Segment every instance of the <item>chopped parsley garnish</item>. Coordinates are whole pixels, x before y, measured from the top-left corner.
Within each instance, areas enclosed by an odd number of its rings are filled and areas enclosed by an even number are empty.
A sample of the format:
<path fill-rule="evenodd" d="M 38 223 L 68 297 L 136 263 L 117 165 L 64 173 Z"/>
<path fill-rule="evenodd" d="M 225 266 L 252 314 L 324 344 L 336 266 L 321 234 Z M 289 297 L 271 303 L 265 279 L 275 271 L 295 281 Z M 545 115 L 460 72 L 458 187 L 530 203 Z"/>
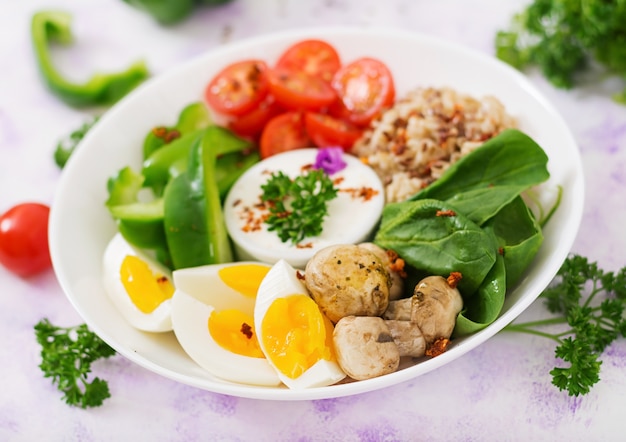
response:
<path fill-rule="evenodd" d="M 269 206 L 269 215 L 265 221 L 269 231 L 275 231 L 282 242 L 291 241 L 294 245 L 308 237 L 318 236 L 322 231 L 324 218 L 328 215 L 327 203 L 337 196 L 337 190 L 328 175 L 321 169 L 311 169 L 292 179 L 281 171 L 272 173 L 270 179 L 261 187 L 263 192 L 261 200 Z"/>

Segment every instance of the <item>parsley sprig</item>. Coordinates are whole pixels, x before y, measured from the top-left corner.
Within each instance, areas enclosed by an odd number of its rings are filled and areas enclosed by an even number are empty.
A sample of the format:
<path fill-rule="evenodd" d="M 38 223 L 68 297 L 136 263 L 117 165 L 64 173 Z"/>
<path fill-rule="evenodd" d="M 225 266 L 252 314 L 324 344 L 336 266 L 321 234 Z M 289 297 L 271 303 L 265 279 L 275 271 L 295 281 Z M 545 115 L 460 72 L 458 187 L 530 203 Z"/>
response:
<path fill-rule="evenodd" d="M 557 315 L 548 319 L 508 325 L 505 330 L 534 334 L 552 339 L 558 343 L 554 354 L 567 365 L 551 369 L 552 383 L 561 390 L 567 390 L 570 396 L 577 396 L 587 394 L 593 385 L 600 381 L 601 355 L 608 345 L 620 337 L 626 337 L 626 266 L 617 272 L 604 271 L 594 262 L 589 262 L 587 258 L 577 255 L 570 255 L 564 262 L 552 284 L 540 295 L 549 311 Z M 556 333 L 548 333 L 544 327 L 567 323 L 566 329 Z"/>
<path fill-rule="evenodd" d="M 50 377 L 59 390 L 64 393 L 63 398 L 67 404 L 84 408 L 99 406 L 110 396 L 107 382 L 97 377 L 89 381 L 87 376 L 91 371 L 91 364 L 98 359 L 107 358 L 115 354 L 115 350 L 103 341 L 84 324 L 72 327 L 61 327 L 51 324 L 48 319 L 43 319 L 34 326 L 37 341 L 41 346 L 41 356 L 42 360 L 39 366 L 43 372 L 45 377 Z"/>
<path fill-rule="evenodd" d="M 275 231 L 283 242 L 291 241 L 294 245 L 306 238 L 319 235 L 322 231 L 324 218 L 328 213 L 327 202 L 337 197 L 337 190 L 328 175 L 322 169 L 311 169 L 292 179 L 281 171 L 274 172 L 269 179 L 261 188 L 263 192 L 261 200 L 268 204 L 270 213 L 265 222 L 269 226 L 268 231 Z"/>

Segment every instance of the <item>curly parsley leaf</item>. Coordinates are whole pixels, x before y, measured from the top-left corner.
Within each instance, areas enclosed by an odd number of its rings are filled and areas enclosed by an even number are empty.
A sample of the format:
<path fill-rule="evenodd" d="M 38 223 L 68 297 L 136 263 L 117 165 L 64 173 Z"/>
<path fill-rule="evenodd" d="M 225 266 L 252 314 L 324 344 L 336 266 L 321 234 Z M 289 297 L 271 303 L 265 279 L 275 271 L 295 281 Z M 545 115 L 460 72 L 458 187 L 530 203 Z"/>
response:
<path fill-rule="evenodd" d="M 508 326 L 504 330 L 533 334 L 553 339 L 557 344 L 554 355 L 564 362 L 564 366 L 554 368 L 550 373 L 553 378 L 553 384 L 561 390 L 566 390 L 570 396 L 586 395 L 593 385 L 600 381 L 601 353 L 613 342 L 620 337 L 626 337 L 626 266 L 617 272 L 608 272 L 599 268 L 596 262 L 589 262 L 587 258 L 577 255 L 570 255 L 563 263 L 553 282 L 541 295 L 549 311 L 556 316 L 548 319 L 524 323 L 515 323 Z M 544 326 L 565 323 L 564 330 L 557 333 L 550 333 L 543 331 Z"/>
<path fill-rule="evenodd" d="M 576 75 L 586 70 L 592 65 L 592 61 L 604 66 L 608 71 L 626 77 L 626 34 L 624 26 L 626 22 L 626 3 L 601 0 L 572 0 L 567 2 L 556 0 L 534 0 L 513 17 L 508 29 L 497 32 L 495 40 L 496 56 L 505 62 L 519 69 L 531 66 L 537 66 L 551 83 L 560 88 L 570 88 L 574 86 Z M 626 88 L 622 93 L 615 94 L 614 100 L 626 104 Z"/>
<path fill-rule="evenodd" d="M 49 377 L 59 390 L 64 394 L 63 398 L 67 404 L 84 408 L 100 406 L 110 395 L 107 382 L 97 377 L 89 381 L 88 376 L 91 371 L 91 364 L 97 360 L 113 356 L 117 352 L 103 341 L 84 324 L 72 327 L 59 327 L 54 325 L 47 319 L 43 319 L 34 326 L 37 341 L 41 347 L 41 362 L 39 366 L 45 377 Z"/>
<path fill-rule="evenodd" d="M 275 231 L 283 242 L 291 241 L 294 245 L 308 237 L 318 236 L 322 231 L 324 219 L 328 213 L 327 203 L 337 196 L 337 190 L 328 175 L 322 169 L 312 169 L 292 179 L 281 171 L 273 173 L 267 182 L 261 186 L 263 193 L 260 199 L 269 206 L 269 215 L 265 222 L 269 226 L 268 231 Z"/>

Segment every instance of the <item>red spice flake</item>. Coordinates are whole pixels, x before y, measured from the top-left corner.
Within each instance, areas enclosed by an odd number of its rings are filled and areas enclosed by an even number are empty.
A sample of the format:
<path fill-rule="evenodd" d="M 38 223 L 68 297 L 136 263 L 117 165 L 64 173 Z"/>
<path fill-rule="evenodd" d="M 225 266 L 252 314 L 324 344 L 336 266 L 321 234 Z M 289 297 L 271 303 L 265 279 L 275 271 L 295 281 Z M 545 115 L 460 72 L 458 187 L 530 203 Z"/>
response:
<path fill-rule="evenodd" d="M 305 279 L 305 274 L 299 271 L 301 270 L 296 270 L 296 278 L 299 280 L 304 281 Z"/>
<path fill-rule="evenodd" d="M 247 339 L 251 339 L 253 335 L 252 327 L 248 324 L 244 322 L 242 325 L 240 330 L 242 334 L 246 336 Z"/>
<path fill-rule="evenodd" d="M 303 172 L 314 169 L 313 168 L 313 164 L 309 163 L 311 164 L 306 164 L 301 167 L 300 170 Z"/>
<path fill-rule="evenodd" d="M 166 134 L 167 132 L 167 128 L 162 126 L 160 126 L 152 129 L 152 132 L 155 136 L 159 138 L 163 138 Z"/>
<path fill-rule="evenodd" d="M 178 130 L 174 129 L 169 131 L 168 132 L 163 140 L 167 143 L 168 143 L 180 137 L 182 135 L 181 134 Z"/>
<path fill-rule="evenodd" d="M 386 253 L 389 259 L 390 263 L 389 267 L 391 271 L 397 273 L 400 277 L 405 278 L 408 276 L 405 270 L 405 263 L 404 259 L 400 258 L 396 252 L 392 250 L 387 250 Z"/>
<path fill-rule="evenodd" d="M 462 273 L 460 272 L 451 272 L 447 279 L 447 282 L 449 286 L 453 289 L 457 287 L 458 283 L 462 278 Z"/>
<path fill-rule="evenodd" d="M 498 254 L 502 256 L 504 256 L 505 252 L 505 249 L 503 247 L 499 247 L 498 250 Z"/>
<path fill-rule="evenodd" d="M 159 126 L 152 129 L 152 133 L 158 138 L 162 139 L 166 144 L 181 136 L 181 133 L 176 129 L 172 129 L 170 130 L 163 126 Z"/>
<path fill-rule="evenodd" d="M 247 206 L 242 208 L 239 214 L 239 218 L 245 222 L 241 230 L 246 233 L 261 230 L 262 224 L 269 215 L 265 210 L 266 205 L 258 204 L 252 208 Z"/>
<path fill-rule="evenodd" d="M 157 284 L 165 284 L 169 282 L 169 280 L 167 276 L 163 275 L 159 275 L 156 279 Z"/>
<path fill-rule="evenodd" d="M 308 249 L 313 247 L 313 244 L 309 242 L 310 243 L 300 243 L 296 244 L 296 248 L 301 249 Z"/>
<path fill-rule="evenodd" d="M 451 217 L 456 216 L 456 212 L 455 212 L 452 210 L 437 210 L 436 212 L 436 216 L 439 217 Z"/>
<path fill-rule="evenodd" d="M 352 199 L 361 198 L 365 201 L 369 201 L 371 199 L 379 193 L 377 190 L 370 187 L 364 186 L 360 188 L 343 188 L 338 190 L 351 194 Z"/>
<path fill-rule="evenodd" d="M 438 338 L 426 349 L 425 354 L 430 357 L 434 357 L 438 356 L 442 354 L 446 351 L 448 346 L 449 346 L 450 340 L 446 338 Z"/>
<path fill-rule="evenodd" d="M 340 185 L 344 180 L 346 178 L 342 177 L 338 177 L 333 180 L 333 184 L 336 186 Z"/>
<path fill-rule="evenodd" d="M 240 199 L 238 199 L 234 201 L 232 205 L 234 207 L 239 206 L 237 205 L 241 204 L 242 200 Z"/>

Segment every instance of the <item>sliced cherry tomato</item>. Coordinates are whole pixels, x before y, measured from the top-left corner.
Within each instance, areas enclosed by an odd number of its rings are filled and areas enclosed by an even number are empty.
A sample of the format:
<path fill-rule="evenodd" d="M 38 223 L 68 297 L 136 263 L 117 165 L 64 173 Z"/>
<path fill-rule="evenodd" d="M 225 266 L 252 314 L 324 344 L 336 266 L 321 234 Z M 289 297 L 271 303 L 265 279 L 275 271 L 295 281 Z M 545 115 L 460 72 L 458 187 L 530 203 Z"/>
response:
<path fill-rule="evenodd" d="M 335 75 L 332 81 L 332 85 L 339 97 L 339 110 L 338 115 L 357 125 L 366 125 L 386 107 L 390 106 L 395 101 L 395 87 L 391 73 L 384 63 L 378 60 L 370 58 L 360 58 L 342 67 Z"/>
<path fill-rule="evenodd" d="M 307 132 L 317 147 L 341 146 L 345 151 L 349 151 L 362 133 L 362 129 L 358 128 L 352 124 L 325 114 L 307 112 L 305 115 L 305 127 Z"/>
<path fill-rule="evenodd" d="M 0 263 L 13 273 L 23 277 L 27 277 L 41 272 L 51 267 L 51 261 L 48 242 L 48 231 L 49 207 L 43 204 L 35 203 L 23 203 L 15 206 L 0 216 Z"/>
<path fill-rule="evenodd" d="M 334 47 L 325 41 L 313 39 L 301 41 L 293 45 L 286 50 L 279 59 L 276 65 L 277 68 L 306 73 L 308 75 L 319 77 L 330 84 L 334 75 L 339 69 L 341 65 L 340 57 Z"/>
<path fill-rule="evenodd" d="M 235 116 L 243 115 L 256 107 L 265 97 L 269 90 L 266 73 L 267 69 L 266 63 L 261 60 L 245 60 L 231 64 L 218 73 L 209 83 L 205 90 L 205 97 L 207 102 L 212 109 L 219 113 Z"/>
<path fill-rule="evenodd" d="M 279 115 L 271 119 L 263 131 L 260 141 L 260 154 L 263 159 L 281 152 L 312 146 L 312 142 L 309 137 L 305 129 L 303 113 L 290 111 Z"/>
<path fill-rule="evenodd" d="M 309 75 L 303 72 L 291 71 L 283 69 L 268 70 L 268 77 L 270 93 L 274 96 L 277 102 L 286 108 L 292 110 L 300 110 L 319 111 L 329 106 L 337 99 L 337 95 L 331 86 L 321 78 Z"/>
<path fill-rule="evenodd" d="M 260 103 L 255 109 L 245 114 L 235 118 L 227 124 L 230 129 L 240 136 L 256 138 L 262 132 L 264 127 L 270 120 L 272 118 L 283 112 L 282 106 L 278 105 L 272 95 L 268 95 L 265 100 Z"/>

